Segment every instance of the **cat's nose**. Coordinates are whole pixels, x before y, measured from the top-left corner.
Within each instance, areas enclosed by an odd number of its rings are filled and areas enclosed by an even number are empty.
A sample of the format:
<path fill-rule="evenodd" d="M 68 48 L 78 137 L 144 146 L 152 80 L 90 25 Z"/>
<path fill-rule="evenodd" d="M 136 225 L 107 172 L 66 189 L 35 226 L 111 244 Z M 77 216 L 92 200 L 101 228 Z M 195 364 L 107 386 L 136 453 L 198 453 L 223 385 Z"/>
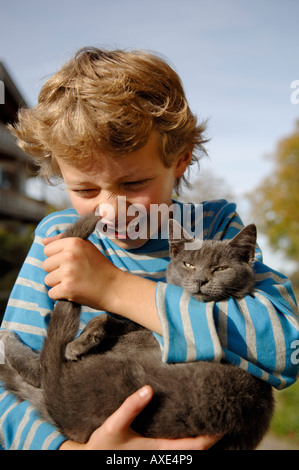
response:
<path fill-rule="evenodd" d="M 199 288 L 200 288 L 208 282 L 208 279 L 204 278 L 202 279 L 198 279 L 196 280 Z"/>

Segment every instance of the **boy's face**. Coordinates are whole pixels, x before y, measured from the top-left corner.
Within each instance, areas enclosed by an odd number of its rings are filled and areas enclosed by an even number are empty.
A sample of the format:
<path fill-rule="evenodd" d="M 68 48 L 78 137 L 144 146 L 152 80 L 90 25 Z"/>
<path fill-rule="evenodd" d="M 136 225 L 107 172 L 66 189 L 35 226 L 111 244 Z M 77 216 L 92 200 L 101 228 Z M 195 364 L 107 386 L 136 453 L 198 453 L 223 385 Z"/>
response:
<path fill-rule="evenodd" d="M 95 212 L 100 205 L 105 210 L 101 213 L 108 225 L 108 229 L 114 225 L 114 229 L 111 236 L 107 235 L 119 246 L 125 249 L 130 249 L 142 246 L 151 237 L 149 216 L 151 205 L 171 204 L 172 192 L 175 178 L 182 176 L 190 162 L 192 155 L 191 151 L 177 159 L 171 168 L 166 168 L 159 156 L 158 141 L 158 134 L 153 132 L 145 146 L 138 150 L 119 157 L 111 157 L 100 154 L 85 164 L 78 167 L 67 163 L 60 158 L 56 159 L 64 179 L 73 206 L 80 216 L 84 215 L 90 212 Z M 136 218 L 136 212 L 133 207 L 129 210 L 129 206 L 136 206 L 136 210 L 143 206 L 146 214 L 146 231 L 142 238 L 133 239 L 129 236 L 127 228 Z"/>

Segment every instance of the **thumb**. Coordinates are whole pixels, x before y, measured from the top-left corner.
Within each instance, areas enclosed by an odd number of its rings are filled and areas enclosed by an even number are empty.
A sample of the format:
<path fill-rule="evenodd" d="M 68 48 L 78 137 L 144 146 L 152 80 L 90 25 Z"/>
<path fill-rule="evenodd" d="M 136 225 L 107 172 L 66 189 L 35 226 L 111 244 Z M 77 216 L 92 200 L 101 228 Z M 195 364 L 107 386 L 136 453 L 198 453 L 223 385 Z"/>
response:
<path fill-rule="evenodd" d="M 117 432 L 122 432 L 129 428 L 131 424 L 139 413 L 144 409 L 151 399 L 153 395 L 153 391 L 152 386 L 146 385 L 128 397 L 118 409 L 108 418 L 106 422 L 110 421 L 109 422 L 109 426 Z"/>

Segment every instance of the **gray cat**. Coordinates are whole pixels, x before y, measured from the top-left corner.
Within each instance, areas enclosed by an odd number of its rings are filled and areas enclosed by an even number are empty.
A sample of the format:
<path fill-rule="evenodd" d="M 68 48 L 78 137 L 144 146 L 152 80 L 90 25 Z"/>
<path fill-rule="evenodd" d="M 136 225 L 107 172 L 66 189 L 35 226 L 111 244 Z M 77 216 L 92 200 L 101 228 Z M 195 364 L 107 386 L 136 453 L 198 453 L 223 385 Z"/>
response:
<path fill-rule="evenodd" d="M 201 245 L 200 249 L 196 248 L 198 241 L 192 238 L 174 221 L 170 221 L 169 228 L 169 237 L 171 261 L 167 269 L 167 282 L 182 286 L 187 291 L 202 302 L 226 300 L 230 297 L 241 298 L 253 292 L 255 283 L 252 265 L 254 261 L 256 241 L 256 228 L 254 224 L 249 225 L 240 232 L 234 239 L 221 241 L 205 240 Z"/>
<path fill-rule="evenodd" d="M 104 314 L 92 319 L 78 338 L 74 340 L 79 329 L 80 305 L 63 300 L 58 302 L 52 314 L 43 348 L 40 355 L 21 343 L 15 333 L 8 331 L 0 331 L 0 340 L 4 341 L 6 364 L 0 366 L 0 377 L 5 387 L 22 400 L 29 400 L 39 411 L 40 415 L 53 424 L 69 439 L 83 443 L 88 440 L 92 432 L 104 422 L 122 403 L 130 394 L 146 384 L 150 384 L 154 390 L 154 397 L 132 424 L 133 429 L 144 436 L 174 438 L 212 434 L 226 434 L 212 449 L 255 449 L 269 428 L 274 406 L 271 386 L 231 364 L 200 361 L 180 364 L 166 364 L 161 362 L 161 352 L 158 343 L 151 332 L 132 322 L 119 320 L 110 315 Z M 246 226 L 232 241 L 204 241 L 200 250 L 187 250 L 185 244 L 193 243 L 183 230 L 179 239 L 173 239 L 173 224 L 170 223 L 170 249 L 171 261 L 167 270 L 168 282 L 178 284 L 202 301 L 216 301 L 232 297 L 241 297 L 252 292 L 254 285 L 254 274 L 252 268 L 256 238 L 255 225 Z M 65 236 L 77 236 L 87 239 L 94 229 L 99 217 L 90 215 L 77 222 L 66 231 Z"/>

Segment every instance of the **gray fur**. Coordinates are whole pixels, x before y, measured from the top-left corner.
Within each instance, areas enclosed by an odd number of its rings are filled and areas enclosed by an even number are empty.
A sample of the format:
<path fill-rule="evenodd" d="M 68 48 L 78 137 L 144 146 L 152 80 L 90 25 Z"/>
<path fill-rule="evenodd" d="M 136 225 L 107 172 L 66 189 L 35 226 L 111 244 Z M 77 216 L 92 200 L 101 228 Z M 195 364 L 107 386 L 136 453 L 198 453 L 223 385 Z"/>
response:
<path fill-rule="evenodd" d="M 47 334 L 40 356 L 22 343 L 14 333 L 2 330 L 0 338 L 5 344 L 6 365 L 0 365 L 0 377 L 6 388 L 22 399 L 31 401 L 43 417 L 56 425 L 67 438 L 80 442 L 86 442 L 93 431 L 103 423 L 121 404 L 126 397 L 147 383 L 154 388 L 154 396 L 150 403 L 131 425 L 133 429 L 145 436 L 173 438 L 225 433 L 225 435 L 213 449 L 254 449 L 268 430 L 274 407 L 271 386 L 233 365 L 201 361 L 181 364 L 165 364 L 161 362 L 160 347 L 151 332 L 132 322 L 118 320 L 109 315 L 102 315 L 91 320 L 78 339 L 74 340 L 79 329 L 80 305 L 67 301 L 59 301 L 52 314 Z M 209 291 L 205 288 L 212 277 L 208 264 L 226 262 L 237 270 L 238 260 L 247 281 L 232 291 L 233 296 L 239 297 L 252 292 L 253 286 L 252 262 L 255 243 L 252 226 L 230 242 L 204 242 L 199 254 L 195 250 L 184 253 L 182 240 L 172 240 L 170 227 L 170 248 L 172 260 L 168 269 L 169 282 L 179 284 L 201 300 L 218 300 L 230 295 L 227 289 Z M 78 222 L 68 230 L 65 236 L 80 236 L 86 239 L 93 230 L 99 218 L 89 215 Z M 195 264 L 197 274 L 186 282 L 187 276 L 181 272 L 181 263 L 187 259 Z M 194 282 L 198 289 L 194 293 Z"/>
<path fill-rule="evenodd" d="M 254 259 L 256 242 L 256 228 L 254 224 L 249 225 L 232 239 L 220 241 L 214 240 L 207 240 L 203 242 L 201 248 L 193 250 L 192 246 L 196 242 L 187 235 L 181 227 L 181 238 L 177 239 L 173 236 L 174 231 L 173 227 L 176 222 L 170 221 L 169 233 L 170 251 L 172 260 L 169 265 L 167 271 L 167 282 L 180 285 L 197 299 L 204 302 L 225 300 L 230 297 L 237 298 L 242 298 L 246 295 L 252 293 L 254 289 L 254 273 L 252 267 Z M 185 250 L 185 244 L 190 245 Z M 186 266 L 186 264 L 190 264 L 192 268 Z"/>

